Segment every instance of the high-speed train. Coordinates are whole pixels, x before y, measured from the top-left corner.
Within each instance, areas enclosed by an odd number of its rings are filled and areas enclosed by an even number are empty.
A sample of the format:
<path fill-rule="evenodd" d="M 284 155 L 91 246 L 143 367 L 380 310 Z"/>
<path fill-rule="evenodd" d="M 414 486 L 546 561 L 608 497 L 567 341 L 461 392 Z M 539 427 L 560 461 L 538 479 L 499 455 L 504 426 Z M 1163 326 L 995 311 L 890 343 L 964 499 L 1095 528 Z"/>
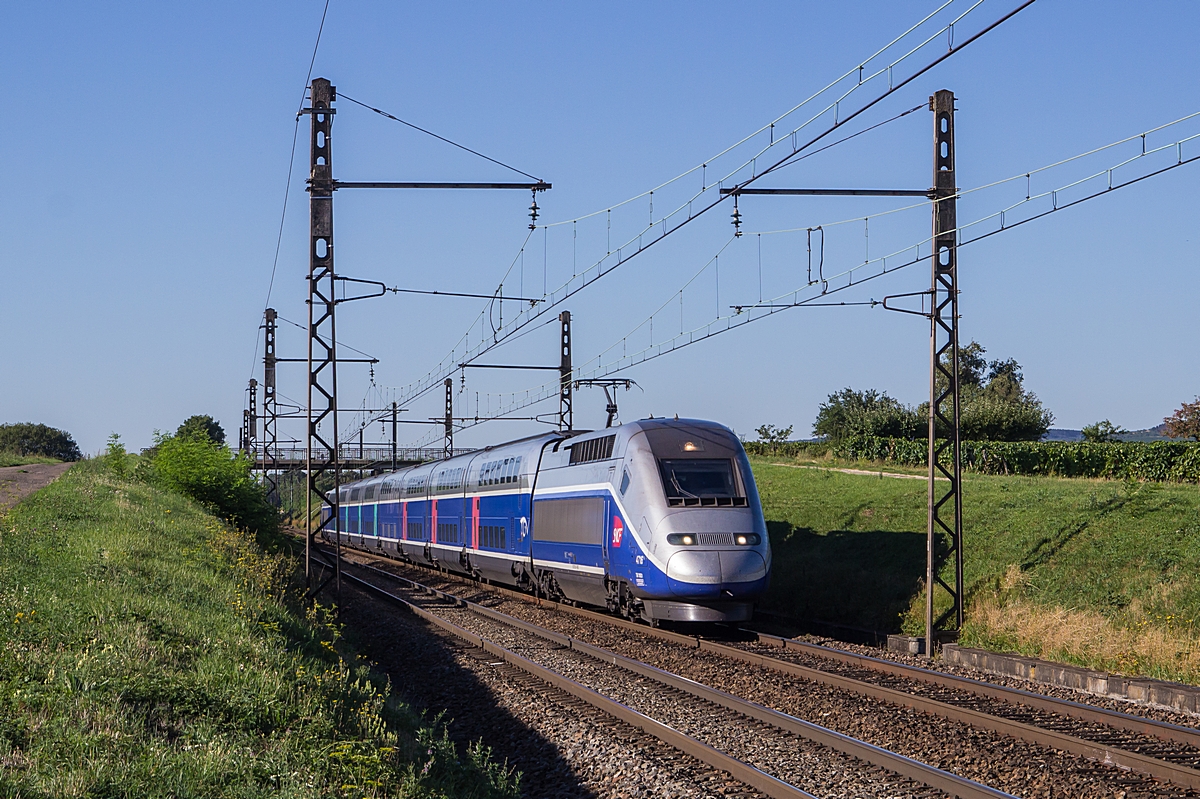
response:
<path fill-rule="evenodd" d="M 743 621 L 751 617 L 755 600 L 767 589 L 772 558 L 761 504 L 743 446 L 728 428 L 709 421 L 652 418 L 597 431 L 543 434 L 342 485 L 338 520 L 328 525 L 344 544 L 579 603 L 604 607 L 625 616 L 649 621 L 718 622 Z"/>

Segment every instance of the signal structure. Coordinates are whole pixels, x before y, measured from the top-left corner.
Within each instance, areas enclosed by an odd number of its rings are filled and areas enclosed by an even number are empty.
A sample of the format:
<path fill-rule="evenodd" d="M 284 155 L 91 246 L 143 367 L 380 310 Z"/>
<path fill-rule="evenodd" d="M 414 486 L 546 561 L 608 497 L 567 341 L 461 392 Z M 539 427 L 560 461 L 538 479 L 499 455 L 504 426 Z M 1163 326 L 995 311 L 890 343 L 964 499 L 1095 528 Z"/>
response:
<path fill-rule="evenodd" d="M 315 78 L 310 85 L 310 107 L 301 110 L 311 116 L 310 175 L 307 182 L 310 200 L 308 367 L 306 457 L 308 490 L 306 505 L 308 519 L 305 554 L 305 571 L 311 587 L 313 581 L 312 550 L 316 535 L 339 518 L 341 461 L 339 454 L 337 380 L 336 308 L 341 303 L 383 295 L 384 287 L 378 293 L 336 297 L 337 284 L 373 284 L 377 282 L 339 276 L 334 269 L 333 192 L 342 189 L 517 189 L 533 192 L 535 198 L 531 211 L 534 222 L 537 214 L 536 193 L 550 189 L 552 184 L 539 180 L 533 183 L 391 182 L 348 182 L 333 178 L 331 139 L 336 89 L 327 78 Z M 332 476 L 332 489 L 324 494 L 331 513 L 312 525 L 312 498 L 322 475 Z M 335 536 L 335 566 L 333 575 L 319 586 L 309 589 L 312 597 L 332 579 L 340 595 L 341 575 L 340 538 Z M 328 452 L 328 459 L 322 462 L 314 458 L 314 449 Z"/>

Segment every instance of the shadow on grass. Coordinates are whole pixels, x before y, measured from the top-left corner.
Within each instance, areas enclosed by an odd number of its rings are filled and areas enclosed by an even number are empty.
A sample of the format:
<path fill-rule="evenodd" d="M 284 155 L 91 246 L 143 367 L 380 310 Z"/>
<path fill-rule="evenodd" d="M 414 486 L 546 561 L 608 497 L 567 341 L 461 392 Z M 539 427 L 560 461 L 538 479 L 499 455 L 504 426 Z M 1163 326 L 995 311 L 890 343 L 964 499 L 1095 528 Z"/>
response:
<path fill-rule="evenodd" d="M 1044 536 L 1034 543 L 1020 565 L 1023 571 L 1028 571 L 1038 566 L 1051 561 L 1068 543 L 1088 529 L 1090 525 L 1127 505 L 1131 499 L 1129 492 L 1124 496 L 1115 496 L 1095 505 L 1092 516 L 1079 521 L 1065 524 L 1052 536 Z"/>
<path fill-rule="evenodd" d="M 771 588 L 761 604 L 764 610 L 786 615 L 804 621 L 844 626 L 883 633 L 900 632 L 902 616 L 923 584 L 926 562 L 926 537 L 923 532 L 863 531 L 837 530 L 821 535 L 806 527 L 796 527 L 787 522 L 767 521 L 773 557 Z"/>

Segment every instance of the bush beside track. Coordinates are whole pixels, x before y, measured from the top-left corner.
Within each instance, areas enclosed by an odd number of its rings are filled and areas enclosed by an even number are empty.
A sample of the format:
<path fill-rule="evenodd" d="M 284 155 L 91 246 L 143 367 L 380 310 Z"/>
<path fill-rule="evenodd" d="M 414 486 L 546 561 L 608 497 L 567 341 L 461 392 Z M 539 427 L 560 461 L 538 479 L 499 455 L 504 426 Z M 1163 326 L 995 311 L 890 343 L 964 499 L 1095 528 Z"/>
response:
<path fill-rule="evenodd" d="M 482 748 L 459 754 L 438 723 L 430 725 L 389 695 L 389 688 L 348 646 L 326 608 L 300 609 L 294 562 L 281 550 L 269 552 L 192 501 L 115 472 L 104 458 L 74 466 L 64 477 L 0 517 L 0 796 L 261 797 L 516 796 L 515 778 L 491 762 Z"/>
<path fill-rule="evenodd" d="M 963 468 L 980 474 L 1077 477 L 1164 482 L 1200 482 L 1200 442 L 1032 442 L 964 441 L 961 446 Z M 789 442 L 777 444 L 746 442 L 748 454 L 766 457 L 827 457 L 856 462 L 871 462 L 921 468 L 928 463 L 928 444 L 926 440 L 863 436 L 854 436 L 834 442 Z M 947 451 L 941 460 L 948 465 L 952 461 Z"/>
<path fill-rule="evenodd" d="M 1112 671 L 1200 683 L 1200 495 L 1195 486 L 1165 483 L 968 474 L 963 478 L 967 617 L 962 643 Z M 772 583 L 762 608 L 800 618 L 885 632 L 922 634 L 926 537 L 926 482 L 848 474 L 793 461 L 795 468 L 755 456 L 752 461 L 768 524 L 774 556 Z"/>

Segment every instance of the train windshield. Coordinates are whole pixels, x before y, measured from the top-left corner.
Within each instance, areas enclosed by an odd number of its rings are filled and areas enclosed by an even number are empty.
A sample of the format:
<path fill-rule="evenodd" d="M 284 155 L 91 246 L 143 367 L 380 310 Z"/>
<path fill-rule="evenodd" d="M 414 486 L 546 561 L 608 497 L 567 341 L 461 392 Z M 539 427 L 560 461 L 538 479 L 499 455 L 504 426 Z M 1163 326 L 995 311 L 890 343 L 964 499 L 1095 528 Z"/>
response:
<path fill-rule="evenodd" d="M 669 504 L 676 505 L 705 504 L 739 504 L 735 500 L 745 501 L 740 495 L 732 461 L 728 459 L 706 458 L 690 458 L 686 459 L 660 459 L 659 464 L 664 487 Z"/>

